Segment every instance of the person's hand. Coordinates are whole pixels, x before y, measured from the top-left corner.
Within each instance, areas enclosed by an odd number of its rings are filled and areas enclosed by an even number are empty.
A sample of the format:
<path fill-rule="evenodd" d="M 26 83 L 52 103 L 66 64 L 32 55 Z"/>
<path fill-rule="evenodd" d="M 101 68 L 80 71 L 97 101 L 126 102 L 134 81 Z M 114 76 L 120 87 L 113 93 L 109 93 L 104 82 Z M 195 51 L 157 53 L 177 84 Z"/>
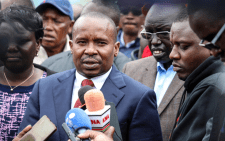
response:
<path fill-rule="evenodd" d="M 115 128 L 111 126 L 104 132 L 104 133 L 91 130 L 87 130 L 85 133 L 81 134 L 77 135 L 79 136 L 76 136 L 82 139 L 90 138 L 91 140 L 92 141 L 113 141 L 113 134 L 115 130 Z"/>
<path fill-rule="evenodd" d="M 30 129 L 31 131 L 32 126 L 30 125 L 29 125 L 23 129 L 13 140 L 14 141 L 19 141 Z"/>

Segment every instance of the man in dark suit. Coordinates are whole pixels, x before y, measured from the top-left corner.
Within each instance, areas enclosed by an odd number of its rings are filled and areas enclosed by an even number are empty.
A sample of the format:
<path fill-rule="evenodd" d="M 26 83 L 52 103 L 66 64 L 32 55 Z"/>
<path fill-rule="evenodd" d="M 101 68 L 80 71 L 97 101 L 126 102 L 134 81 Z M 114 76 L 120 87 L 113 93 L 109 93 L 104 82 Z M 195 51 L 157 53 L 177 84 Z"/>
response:
<path fill-rule="evenodd" d="M 110 18 L 100 13 L 89 13 L 81 16 L 74 25 L 73 32 L 73 42 L 70 42 L 74 63 L 77 68 L 56 74 L 51 77 L 36 82 L 31 96 L 28 103 L 27 109 L 19 130 L 20 131 L 29 124 L 34 125 L 43 115 L 47 115 L 50 119 L 59 129 L 51 136 L 49 140 L 67 140 L 68 138 L 61 126 L 65 119 L 66 112 L 75 106 L 78 97 L 77 92 L 81 86 L 81 83 L 88 79 L 94 83 L 95 88 L 100 89 L 103 93 L 106 100 L 115 104 L 122 134 L 124 141 L 129 140 L 129 141 L 140 140 L 145 141 L 154 140 L 161 141 L 162 137 L 154 91 L 143 85 L 117 70 L 113 65 L 113 58 L 119 53 L 119 42 L 116 42 L 116 35 L 117 33 L 115 24 Z"/>
<path fill-rule="evenodd" d="M 114 2 L 111 0 L 109 1 L 100 0 L 96 1 L 93 1 L 86 4 L 81 13 L 81 15 L 86 13 L 93 12 L 99 12 L 106 15 L 112 19 L 116 25 L 117 27 L 119 24 L 120 14 L 118 5 Z M 74 68 L 75 68 L 75 65 L 74 65 L 72 56 L 71 51 L 66 51 L 68 52 L 63 52 L 59 54 L 53 56 L 49 58 L 42 63 L 42 66 L 44 66 L 54 71 L 59 72 L 60 72 Z M 116 68 L 121 71 L 126 63 L 130 61 L 130 60 L 127 56 L 120 52 L 118 54 L 114 59 L 113 63 Z"/>
<path fill-rule="evenodd" d="M 162 130 L 163 140 L 168 140 L 174 124 L 180 101 L 184 88 L 183 86 L 184 82 L 179 79 L 175 71 L 173 71 L 172 61 L 169 57 L 172 47 L 169 40 L 169 33 L 167 38 L 160 38 L 160 32 L 165 32 L 165 31 L 169 32 L 173 21 L 183 6 L 172 4 L 163 4 L 155 3 L 150 9 L 146 17 L 145 24 L 145 30 L 148 32 L 153 32 L 157 31 L 158 33 L 152 38 L 148 40 L 150 49 L 153 54 L 153 56 L 138 60 L 127 63 L 122 71 L 129 76 L 154 90 L 158 96 L 157 102 L 158 106 L 158 112 L 160 117 L 160 121 Z"/>

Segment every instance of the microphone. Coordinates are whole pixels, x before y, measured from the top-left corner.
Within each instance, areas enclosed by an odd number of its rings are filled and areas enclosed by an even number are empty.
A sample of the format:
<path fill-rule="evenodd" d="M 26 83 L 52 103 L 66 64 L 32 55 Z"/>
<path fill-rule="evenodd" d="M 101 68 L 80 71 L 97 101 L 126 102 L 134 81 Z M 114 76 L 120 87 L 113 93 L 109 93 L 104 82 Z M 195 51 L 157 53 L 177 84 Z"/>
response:
<path fill-rule="evenodd" d="M 78 96 L 80 101 L 82 105 L 81 107 L 78 107 L 84 110 L 86 110 L 85 99 L 84 101 L 84 96 L 86 92 L 92 89 L 94 89 L 94 88 L 88 85 L 81 87 L 78 92 Z"/>
<path fill-rule="evenodd" d="M 122 141 L 122 137 L 119 124 L 118 118 L 115 106 L 115 104 L 111 102 L 105 101 L 105 105 L 109 105 L 111 106 L 110 113 L 110 126 L 113 126 L 115 129 L 115 131 L 113 135 L 113 140 L 116 141 Z M 81 109 L 86 110 L 86 106 L 84 98 L 85 93 L 90 90 L 93 89 L 94 89 L 94 88 L 88 85 L 86 86 L 81 87 L 79 91 L 78 90 L 78 95 L 80 100 L 82 104 L 81 108 L 80 106 Z"/>
<path fill-rule="evenodd" d="M 65 124 L 64 122 L 62 126 L 65 131 L 70 139 L 73 141 L 76 141 L 75 137 L 79 134 L 83 133 L 87 130 L 90 129 L 90 130 L 92 129 L 90 120 L 86 113 L 81 109 L 77 108 L 72 108 L 74 109 L 69 110 L 66 115 L 65 120 Z M 84 139 L 81 141 L 89 141 L 89 139 Z M 70 131 L 67 130 L 69 129 Z"/>
<path fill-rule="evenodd" d="M 105 105 L 105 102 L 103 93 L 99 90 L 95 89 L 91 89 L 85 93 L 84 98 L 86 105 L 87 109 L 85 111 L 89 117 L 91 121 L 92 129 L 93 130 L 99 131 L 103 132 L 107 130 L 110 125 L 110 110 L 111 106 L 109 105 Z"/>

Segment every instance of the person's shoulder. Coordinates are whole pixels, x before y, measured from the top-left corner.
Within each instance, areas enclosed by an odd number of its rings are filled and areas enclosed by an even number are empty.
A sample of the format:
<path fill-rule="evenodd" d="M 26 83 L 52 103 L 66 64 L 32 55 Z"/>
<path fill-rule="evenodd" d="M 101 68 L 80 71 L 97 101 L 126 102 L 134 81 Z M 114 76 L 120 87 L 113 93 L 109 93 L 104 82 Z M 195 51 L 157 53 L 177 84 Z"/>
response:
<path fill-rule="evenodd" d="M 219 72 L 221 73 L 217 73 L 209 77 L 210 81 L 206 81 L 209 82 L 212 80 L 214 80 L 210 83 L 212 83 L 217 87 L 224 90 L 225 88 L 225 82 L 224 84 L 225 76 L 225 72 Z"/>
<path fill-rule="evenodd" d="M 72 51 L 65 51 L 67 52 L 62 52 L 58 54 L 52 56 L 45 60 L 41 65 L 47 67 L 51 66 L 52 64 L 56 63 L 62 59 L 64 60 L 66 58 L 70 56 L 71 52 Z"/>
<path fill-rule="evenodd" d="M 131 59 L 126 56 L 126 55 L 121 52 L 118 52 L 118 54 L 115 58 L 114 56 L 114 62 L 119 62 L 117 63 L 121 62 L 121 61 L 126 63 L 131 61 Z"/>
<path fill-rule="evenodd" d="M 61 78 L 66 78 L 72 76 L 70 75 L 75 75 L 75 69 L 72 69 L 65 71 L 53 74 L 43 79 L 39 79 L 43 82 L 47 82 L 52 81 L 53 82 L 58 79 Z"/>
<path fill-rule="evenodd" d="M 148 57 L 140 59 L 126 63 L 124 67 L 122 72 L 123 72 L 129 75 L 129 76 L 134 73 L 141 72 L 142 72 L 146 69 L 150 67 L 150 68 L 154 66 L 156 66 L 157 62 L 153 56 L 149 56 L 151 57 Z"/>
<path fill-rule="evenodd" d="M 45 72 L 47 72 L 47 76 L 49 76 L 56 73 L 56 72 L 51 70 L 44 66 L 33 63 L 34 67 L 39 69 Z"/>
<path fill-rule="evenodd" d="M 125 83 L 127 88 L 128 88 L 132 91 L 135 90 L 136 92 L 136 90 L 141 92 L 152 91 L 153 91 L 153 90 L 141 83 L 135 80 L 126 74 L 125 74 L 121 72 L 120 72 L 122 77 L 123 77 Z"/>
<path fill-rule="evenodd" d="M 225 82 L 224 84 L 225 76 L 225 72 L 218 72 L 220 73 L 216 73 L 209 76 L 205 78 L 198 83 L 193 91 L 194 92 L 200 90 L 198 89 L 203 89 L 205 90 L 210 89 L 214 89 L 214 91 L 213 95 L 219 94 L 221 93 L 225 93 Z"/>
<path fill-rule="evenodd" d="M 120 52 L 119 51 L 117 57 L 114 58 L 117 58 L 120 59 L 118 58 L 123 59 L 130 60 L 126 55 Z"/>
<path fill-rule="evenodd" d="M 144 58 L 129 62 L 128 64 L 127 62 L 127 66 L 131 66 L 136 67 L 144 66 L 151 63 L 156 62 L 155 58 L 152 56 Z"/>

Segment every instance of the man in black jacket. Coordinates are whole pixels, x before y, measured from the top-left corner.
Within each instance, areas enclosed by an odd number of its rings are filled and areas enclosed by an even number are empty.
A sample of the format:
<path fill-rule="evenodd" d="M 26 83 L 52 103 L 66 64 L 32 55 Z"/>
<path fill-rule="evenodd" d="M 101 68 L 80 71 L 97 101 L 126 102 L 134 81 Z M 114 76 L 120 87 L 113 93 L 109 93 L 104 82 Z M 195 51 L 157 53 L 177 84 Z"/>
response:
<path fill-rule="evenodd" d="M 180 79 L 185 80 L 185 85 L 184 83 L 185 90 L 182 97 L 180 106 L 179 110 L 177 114 L 176 121 L 170 140 L 173 141 L 201 141 L 206 133 L 206 124 L 209 119 L 212 118 L 216 107 L 216 104 L 222 90 L 218 82 L 219 79 L 225 78 L 225 77 L 222 77 L 225 70 L 225 67 L 218 57 L 209 56 L 213 53 L 209 50 L 199 45 L 200 40 L 191 28 L 189 24 L 187 10 L 185 9 L 183 10 L 174 22 L 171 28 L 171 32 L 170 39 L 174 46 L 171 52 L 170 57 L 173 61 L 174 70 L 176 71 Z"/>
<path fill-rule="evenodd" d="M 224 10 L 225 5 L 225 1 L 223 0 L 208 0 L 207 2 L 203 0 L 189 0 L 188 5 L 188 10 L 190 25 L 193 30 L 198 36 L 201 40 L 201 45 L 206 47 L 207 48 L 212 52 L 214 56 L 220 56 L 221 60 L 225 63 L 225 31 L 224 33 L 225 27 L 225 8 Z M 224 80 L 225 80 L 224 73 L 217 81 L 218 86 L 221 91 L 220 96 L 217 102 L 215 103 L 216 107 L 213 118 L 212 118 L 207 122 L 206 133 L 206 134 L 203 140 L 206 141 L 210 140 L 213 141 L 218 141 L 216 140 L 224 141 L 225 139 L 225 119 L 224 121 L 225 115 L 225 91 L 224 93 L 225 84 Z M 214 93 L 216 92 L 211 92 Z"/>

